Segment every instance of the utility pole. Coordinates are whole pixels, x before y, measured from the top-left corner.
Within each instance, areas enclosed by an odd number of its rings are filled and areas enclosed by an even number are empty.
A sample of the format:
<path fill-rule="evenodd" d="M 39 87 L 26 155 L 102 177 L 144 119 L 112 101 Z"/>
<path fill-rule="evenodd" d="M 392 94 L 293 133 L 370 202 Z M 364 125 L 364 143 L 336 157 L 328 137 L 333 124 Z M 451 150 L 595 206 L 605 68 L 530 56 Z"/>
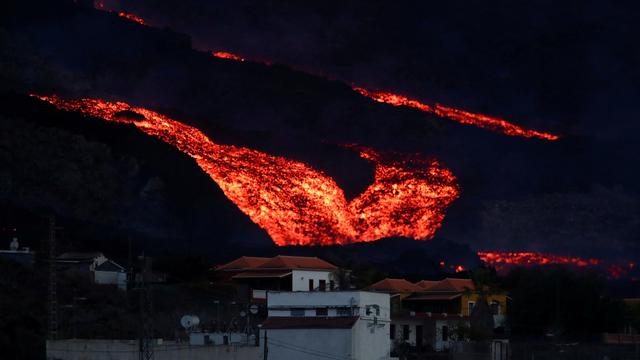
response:
<path fill-rule="evenodd" d="M 151 266 L 150 259 L 143 255 L 140 257 L 141 263 L 141 271 L 137 287 L 139 294 L 140 320 L 139 355 L 140 360 L 154 360 L 153 341 L 152 296 L 150 284 L 151 280 Z"/>
<path fill-rule="evenodd" d="M 268 344 L 267 331 L 265 328 L 264 335 L 263 360 L 267 360 L 268 358 Z"/>
<path fill-rule="evenodd" d="M 49 220 L 48 249 L 49 274 L 48 293 L 48 336 L 49 340 L 56 340 L 58 335 L 58 315 L 57 292 L 57 280 L 56 257 L 56 232 L 57 228 L 55 222 L 55 215 L 50 215 Z"/>

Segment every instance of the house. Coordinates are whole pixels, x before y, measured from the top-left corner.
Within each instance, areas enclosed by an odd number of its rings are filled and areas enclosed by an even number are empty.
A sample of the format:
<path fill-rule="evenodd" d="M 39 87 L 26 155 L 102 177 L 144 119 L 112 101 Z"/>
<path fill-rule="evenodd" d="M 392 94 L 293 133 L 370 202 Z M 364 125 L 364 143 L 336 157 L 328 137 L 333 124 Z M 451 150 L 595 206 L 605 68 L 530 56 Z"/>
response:
<path fill-rule="evenodd" d="M 122 290 L 126 290 L 127 286 L 127 274 L 124 268 L 118 264 L 111 260 L 108 260 L 95 267 L 94 274 L 94 282 L 97 284 L 108 284 L 115 285 Z"/>
<path fill-rule="evenodd" d="M 88 272 L 93 272 L 95 268 L 108 260 L 102 252 L 66 252 L 57 257 L 56 260 L 59 270 L 65 271 Z"/>
<path fill-rule="evenodd" d="M 285 256 L 280 255 L 271 258 L 257 257 L 242 257 L 225 264 L 215 267 L 215 273 L 220 281 L 234 284 L 238 286 L 243 286 L 248 289 L 250 298 L 265 301 L 267 290 L 286 291 L 332 291 L 338 287 L 336 272 L 338 267 L 317 257 Z"/>
<path fill-rule="evenodd" d="M 72 272 L 80 275 L 89 277 L 95 284 L 110 285 L 115 285 L 122 290 L 126 290 L 127 284 L 127 274 L 124 268 L 115 262 L 105 257 L 103 253 L 99 252 L 68 252 L 62 254 L 56 258 L 56 263 L 60 271 Z"/>
<path fill-rule="evenodd" d="M 464 329 L 469 327 L 471 314 L 482 293 L 476 289 L 474 283 L 469 279 L 447 278 L 439 281 L 423 280 L 415 284 L 403 279 L 385 279 L 375 284 L 371 285 L 369 289 L 386 292 L 391 295 L 392 321 L 390 335 L 392 341 L 396 346 L 407 345 L 418 351 L 429 350 L 441 351 L 449 348 L 453 341 L 462 336 Z M 501 292 L 499 293 L 486 293 L 486 299 L 492 310 L 495 327 L 503 326 L 505 318 L 507 295 Z"/>
<path fill-rule="evenodd" d="M 365 291 L 303 292 L 288 292 L 268 291 L 268 316 L 261 326 L 261 343 L 269 359 L 278 359 L 315 360 L 319 358 L 344 359 L 365 359 L 369 360 L 390 359 L 390 308 L 389 295 L 385 293 Z"/>
<path fill-rule="evenodd" d="M 0 259 L 6 260 L 18 263 L 29 266 L 33 266 L 35 258 L 35 253 L 27 247 L 23 247 L 21 250 L 17 237 L 14 237 L 11 242 L 9 246 L 9 250 L 0 250 Z"/>

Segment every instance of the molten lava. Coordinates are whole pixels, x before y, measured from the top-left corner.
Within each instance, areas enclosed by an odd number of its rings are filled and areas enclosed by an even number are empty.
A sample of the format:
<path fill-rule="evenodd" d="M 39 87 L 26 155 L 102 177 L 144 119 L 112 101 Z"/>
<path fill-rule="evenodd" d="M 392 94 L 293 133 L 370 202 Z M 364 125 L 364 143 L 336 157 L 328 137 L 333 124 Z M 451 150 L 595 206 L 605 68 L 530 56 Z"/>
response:
<path fill-rule="evenodd" d="M 140 17 L 136 15 L 129 13 L 125 13 L 127 12 L 120 11 L 119 13 L 118 11 L 118 16 L 122 17 L 129 20 L 136 22 L 142 25 L 146 25 L 145 20 Z"/>
<path fill-rule="evenodd" d="M 517 125 L 511 123 L 506 120 L 469 112 L 437 104 L 431 106 L 414 99 L 411 99 L 404 96 L 389 92 L 383 92 L 371 91 L 354 85 L 353 90 L 362 95 L 381 103 L 389 104 L 395 106 L 403 106 L 413 108 L 428 113 L 434 114 L 440 117 L 449 119 L 463 124 L 472 125 L 489 130 L 511 136 L 518 136 L 528 138 L 537 138 L 547 140 L 558 140 L 559 136 L 548 133 L 533 130 L 529 130 Z M 239 61 L 245 61 L 244 58 L 236 54 L 221 51 L 211 53 L 215 57 Z"/>
<path fill-rule="evenodd" d="M 111 102 L 95 99 L 66 100 L 56 96 L 35 96 L 65 111 L 79 111 L 84 114 L 119 123 L 132 124 L 145 133 L 156 137 L 194 158 L 199 166 L 218 184 L 226 196 L 257 224 L 265 229 L 277 245 L 323 245 L 375 240 L 383 237 L 402 236 L 417 239 L 430 239 L 441 225 L 446 209 L 459 195 L 459 187 L 453 174 L 436 161 L 414 156 L 399 160 L 387 158 L 384 154 L 365 148 L 357 148 L 362 158 L 375 163 L 375 181 L 360 195 L 348 203 L 343 191 L 331 177 L 303 163 L 242 147 L 216 144 L 199 130 L 150 110 L 131 106 L 123 102 Z"/>
<path fill-rule="evenodd" d="M 635 267 L 635 262 L 628 262 L 620 264 L 612 264 L 596 258 L 584 258 L 532 252 L 506 252 L 502 251 L 490 252 L 477 252 L 480 259 L 484 262 L 496 268 L 497 271 L 504 272 L 516 266 L 540 266 L 556 264 L 575 266 L 580 268 L 593 267 L 599 267 L 605 271 L 611 278 L 619 278 L 628 275 Z"/>
<path fill-rule="evenodd" d="M 242 62 L 246 60 L 245 59 L 239 56 L 232 53 L 222 51 L 218 51 L 216 52 L 212 52 L 212 55 L 219 58 L 233 60 Z"/>
<path fill-rule="evenodd" d="M 538 138 L 546 140 L 556 140 L 559 138 L 557 135 L 526 129 L 502 119 L 490 117 L 485 115 L 473 113 L 436 104 L 432 106 L 423 103 L 417 100 L 408 98 L 404 96 L 388 92 L 377 92 L 358 87 L 353 87 L 355 91 L 378 102 L 389 104 L 395 106 L 404 106 L 412 108 L 456 121 L 463 124 L 474 125 L 478 127 L 511 136 L 519 136 L 529 138 Z"/>
<path fill-rule="evenodd" d="M 133 21 L 139 24 L 147 26 L 146 22 L 140 16 L 122 11 L 118 11 L 117 15 L 128 20 Z M 93 7 L 97 10 L 113 13 L 115 11 L 112 11 L 108 9 L 107 8 L 102 0 L 95 0 L 93 3 Z"/>
<path fill-rule="evenodd" d="M 599 265 L 602 261 L 593 258 L 585 259 L 579 257 L 565 256 L 532 252 L 477 252 L 480 259 L 488 264 L 497 266 L 506 265 L 539 265 L 562 264 L 574 265 L 580 267 Z"/>

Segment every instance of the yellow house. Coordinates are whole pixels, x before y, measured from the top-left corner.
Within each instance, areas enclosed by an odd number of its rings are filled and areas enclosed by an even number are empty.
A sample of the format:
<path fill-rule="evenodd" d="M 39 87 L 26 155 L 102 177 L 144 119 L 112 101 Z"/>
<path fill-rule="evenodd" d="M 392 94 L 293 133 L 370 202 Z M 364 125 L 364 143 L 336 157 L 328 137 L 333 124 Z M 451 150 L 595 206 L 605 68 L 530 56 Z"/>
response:
<path fill-rule="evenodd" d="M 433 312 L 453 314 L 458 314 L 464 316 L 470 316 L 473 309 L 481 296 L 481 292 L 476 289 L 471 279 L 446 278 L 438 281 L 424 280 L 416 283 L 422 290 L 405 299 L 407 302 L 415 302 L 417 306 L 412 308 L 426 312 Z M 487 292 L 485 294 L 487 302 L 491 308 L 494 316 L 494 321 L 501 324 L 507 309 L 507 295 L 503 292 Z"/>

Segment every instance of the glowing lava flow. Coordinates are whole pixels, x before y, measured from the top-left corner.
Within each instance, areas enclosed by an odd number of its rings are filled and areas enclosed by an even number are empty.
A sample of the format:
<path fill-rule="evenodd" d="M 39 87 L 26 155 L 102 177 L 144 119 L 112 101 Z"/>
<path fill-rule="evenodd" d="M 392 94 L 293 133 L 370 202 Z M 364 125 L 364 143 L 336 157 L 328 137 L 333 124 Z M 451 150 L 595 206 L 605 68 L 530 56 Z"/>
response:
<path fill-rule="evenodd" d="M 119 13 L 118 11 L 118 16 L 122 17 L 127 19 L 138 23 L 142 25 L 146 25 L 145 20 L 140 17 L 136 15 L 129 13 L 125 13 L 127 12 L 120 11 Z"/>
<path fill-rule="evenodd" d="M 140 17 L 134 14 L 125 12 L 120 10 L 117 14 L 117 15 L 128 20 L 135 22 L 139 24 L 147 26 L 147 25 L 143 18 Z M 99 0 L 95 0 L 93 3 L 94 8 L 97 10 L 108 12 L 113 12 L 106 7 L 103 1 Z"/>
<path fill-rule="evenodd" d="M 378 102 L 389 104 L 395 106 L 404 106 L 412 108 L 456 121 L 463 124 L 474 125 L 478 127 L 511 136 L 519 136 L 529 138 L 538 138 L 546 140 L 556 140 L 559 138 L 557 135 L 526 129 L 502 119 L 490 117 L 485 115 L 473 113 L 436 104 L 432 106 L 423 103 L 417 100 L 408 98 L 404 96 L 388 92 L 377 92 L 358 87 L 352 89 L 361 94 Z"/>
<path fill-rule="evenodd" d="M 539 265 L 562 264 L 574 265 L 580 267 L 584 267 L 598 265 L 602 262 L 598 259 L 584 259 L 579 257 L 565 256 L 532 252 L 478 252 L 478 255 L 481 260 L 491 265 Z"/>
<path fill-rule="evenodd" d="M 440 117 L 449 119 L 463 124 L 472 125 L 485 129 L 511 136 L 518 136 L 528 138 L 537 138 L 547 140 L 558 140 L 559 136 L 548 133 L 527 129 L 511 123 L 506 120 L 469 112 L 437 104 L 431 106 L 414 99 L 411 99 L 404 96 L 389 92 L 371 91 L 361 87 L 355 86 L 351 88 L 358 93 L 375 101 L 395 106 L 403 106 L 413 108 L 428 113 L 434 114 Z M 221 51 L 217 52 L 212 52 L 212 55 L 219 58 L 241 61 L 245 61 L 244 57 L 228 52 Z"/>
<path fill-rule="evenodd" d="M 215 57 L 243 62 L 245 59 L 237 55 L 227 52 L 222 51 L 218 51 L 216 52 L 212 52 L 211 54 Z"/>
<path fill-rule="evenodd" d="M 636 263 L 631 261 L 620 264 L 612 264 L 596 258 L 584 258 L 532 252 L 507 252 L 503 251 L 489 252 L 477 252 L 480 259 L 484 262 L 496 268 L 497 271 L 504 272 L 515 266 L 540 266 L 557 264 L 574 266 L 579 268 L 594 267 L 599 267 L 605 271 L 610 278 L 620 278 L 629 274 L 635 268 Z"/>
<path fill-rule="evenodd" d="M 95 99 L 65 100 L 55 96 L 35 96 L 65 111 L 75 111 L 114 122 L 132 124 L 145 133 L 159 138 L 195 159 L 198 165 L 218 184 L 226 196 L 257 224 L 267 231 L 277 245 L 323 245 L 375 240 L 383 237 L 402 236 L 418 239 L 429 239 L 441 225 L 446 209 L 459 195 L 459 188 L 453 174 L 434 160 L 414 157 L 403 160 L 391 160 L 368 148 L 358 148 L 362 157 L 375 163 L 375 181 L 359 196 L 348 203 L 343 191 L 333 179 L 303 163 L 241 147 L 215 144 L 201 131 L 155 112 L 121 102 L 111 102 Z"/>

